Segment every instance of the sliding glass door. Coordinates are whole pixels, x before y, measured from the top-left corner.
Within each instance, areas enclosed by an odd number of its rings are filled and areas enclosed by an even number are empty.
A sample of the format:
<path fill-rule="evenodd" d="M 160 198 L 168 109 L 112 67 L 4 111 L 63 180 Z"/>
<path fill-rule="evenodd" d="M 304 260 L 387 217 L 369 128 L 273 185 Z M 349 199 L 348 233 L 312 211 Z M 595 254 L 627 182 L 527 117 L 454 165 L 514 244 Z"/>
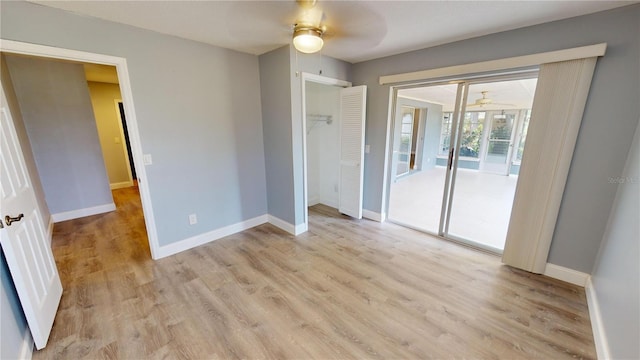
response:
<path fill-rule="evenodd" d="M 439 233 L 443 195 L 445 188 L 446 172 L 441 163 L 450 152 L 450 139 L 455 128 L 450 121 L 453 117 L 453 112 L 457 95 L 460 88 L 457 84 L 447 84 L 418 89 L 422 94 L 418 97 L 438 98 L 437 102 L 416 101 L 410 92 L 396 99 L 396 112 L 394 120 L 392 167 L 394 171 L 391 175 L 391 193 L 389 207 L 389 213 L 393 221 L 431 233 Z M 416 144 L 414 157 L 410 152 L 409 139 L 415 139 Z M 409 121 L 414 118 L 419 113 L 418 121 Z M 407 126 L 410 122 L 414 124 L 412 130 Z M 411 157 L 414 163 L 410 172 Z M 447 120 L 442 127 L 443 119 Z"/>
<path fill-rule="evenodd" d="M 420 170 L 391 179 L 388 214 L 389 220 L 420 230 L 496 252 L 502 251 L 506 237 L 517 180 L 519 165 L 526 137 L 526 131 L 536 83 L 536 73 L 526 76 L 467 81 L 452 84 L 417 87 L 399 90 L 395 106 L 406 106 L 409 102 L 413 108 L 427 110 L 425 126 L 423 153 L 419 154 L 422 161 Z M 400 117 L 401 111 L 397 111 L 395 122 L 404 123 Z M 394 134 L 394 140 L 402 137 L 402 132 Z"/>

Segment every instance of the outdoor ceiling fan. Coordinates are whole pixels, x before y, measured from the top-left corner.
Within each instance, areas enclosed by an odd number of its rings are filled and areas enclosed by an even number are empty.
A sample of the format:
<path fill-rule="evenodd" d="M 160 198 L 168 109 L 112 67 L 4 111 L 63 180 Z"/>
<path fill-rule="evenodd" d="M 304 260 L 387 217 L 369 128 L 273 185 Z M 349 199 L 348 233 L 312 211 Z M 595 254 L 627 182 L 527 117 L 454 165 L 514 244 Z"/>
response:
<path fill-rule="evenodd" d="M 474 106 L 484 107 L 489 105 L 508 106 L 515 106 L 512 104 L 498 103 L 492 102 L 494 101 L 487 96 L 488 92 L 488 91 L 484 90 L 486 91 L 481 91 L 482 97 L 475 100 L 475 102 L 467 105 L 467 107 L 476 107 Z"/>

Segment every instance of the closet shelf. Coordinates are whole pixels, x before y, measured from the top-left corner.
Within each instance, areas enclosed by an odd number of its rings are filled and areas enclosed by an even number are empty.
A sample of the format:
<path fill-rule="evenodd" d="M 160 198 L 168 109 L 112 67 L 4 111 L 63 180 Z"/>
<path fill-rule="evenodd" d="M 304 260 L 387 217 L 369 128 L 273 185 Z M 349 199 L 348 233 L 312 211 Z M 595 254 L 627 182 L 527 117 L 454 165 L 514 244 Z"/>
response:
<path fill-rule="evenodd" d="M 331 124 L 333 120 L 331 115 L 311 114 L 307 114 L 306 116 L 308 121 L 317 122 L 326 122 L 327 124 Z"/>

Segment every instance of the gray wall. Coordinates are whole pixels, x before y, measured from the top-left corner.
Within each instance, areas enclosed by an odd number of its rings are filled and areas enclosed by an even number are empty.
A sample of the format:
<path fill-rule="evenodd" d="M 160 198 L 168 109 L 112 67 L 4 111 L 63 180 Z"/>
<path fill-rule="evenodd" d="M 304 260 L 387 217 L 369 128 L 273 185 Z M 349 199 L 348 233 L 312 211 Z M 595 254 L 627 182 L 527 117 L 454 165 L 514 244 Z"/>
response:
<path fill-rule="evenodd" d="M 438 150 L 439 150 L 439 144 L 442 127 L 442 105 L 427 103 L 427 111 L 424 138 L 424 145 L 422 161 L 422 169 L 424 170 L 432 168 L 436 166 Z"/>
<path fill-rule="evenodd" d="M 259 57 L 263 131 L 264 147 L 264 154 L 266 169 L 266 179 L 268 202 L 268 213 L 293 225 L 295 221 L 293 183 L 293 166 L 291 140 L 291 91 L 289 79 L 290 75 L 289 48 L 285 46 L 270 52 Z"/>
<path fill-rule="evenodd" d="M 640 335 L 640 228 L 638 221 L 640 217 L 640 125 L 636 130 L 633 144 L 629 153 L 624 171 L 611 174 L 607 181 L 609 186 L 618 189 L 602 244 L 592 276 L 593 283 L 611 353 L 612 359 L 640 359 L 640 346 L 638 342 Z"/>
<path fill-rule="evenodd" d="M 0 77 L 2 80 L 2 85 L 14 123 L 16 131 L 22 150 L 23 157 L 24 157 L 39 208 L 44 222 L 48 225 L 50 217 L 50 212 L 45 199 L 44 191 L 37 168 L 31 145 L 23 119 L 22 114 L 10 75 L 5 56 L 1 54 L 0 59 L 1 70 Z"/>
<path fill-rule="evenodd" d="M 609 175 L 621 172 L 639 116 L 639 30 L 640 4 L 608 11 L 476 38 L 380 59 L 359 63 L 353 66 L 353 83 L 369 85 L 368 97 L 366 140 L 371 146 L 371 152 L 365 160 L 365 181 L 364 208 L 380 213 L 381 209 L 389 87 L 378 85 L 379 76 L 502 58 L 587 45 L 603 42 L 608 42 L 607 54 L 598 61 L 575 150 L 549 256 L 550 263 L 588 273 L 592 270 L 616 191 L 605 181 Z"/>
<path fill-rule="evenodd" d="M 153 156 L 153 164 L 146 168 L 160 245 L 165 245 L 265 214 L 267 209 L 261 114 L 260 109 L 260 87 L 257 57 L 107 21 L 76 15 L 59 10 L 24 2 L 3 2 L 0 29 L 1 38 L 122 57 L 126 57 L 143 152 Z M 187 218 L 190 213 L 198 213 L 198 224 L 190 226 Z"/>
<path fill-rule="evenodd" d="M 351 64 L 338 60 L 317 54 L 297 54 L 292 46 L 288 45 L 260 56 L 260 71 L 264 133 L 265 159 L 267 169 L 266 173 L 269 204 L 269 214 L 277 217 L 293 225 L 301 225 L 304 221 L 304 203 L 302 125 L 302 96 L 300 71 L 348 81 L 350 77 Z"/>
<path fill-rule="evenodd" d="M 82 65 L 27 57 L 6 56 L 7 63 L 35 160 L 49 210 L 54 214 L 83 209 L 113 203 L 99 140 L 92 106 Z"/>

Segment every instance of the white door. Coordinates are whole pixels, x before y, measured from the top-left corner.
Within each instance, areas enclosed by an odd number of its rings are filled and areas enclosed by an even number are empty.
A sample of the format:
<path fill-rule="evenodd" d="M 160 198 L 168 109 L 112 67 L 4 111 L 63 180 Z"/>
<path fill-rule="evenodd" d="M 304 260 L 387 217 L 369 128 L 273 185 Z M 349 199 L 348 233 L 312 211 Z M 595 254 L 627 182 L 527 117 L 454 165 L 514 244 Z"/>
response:
<path fill-rule="evenodd" d="M 342 89 L 340 96 L 340 117 L 341 121 L 340 130 L 340 166 L 339 211 L 344 214 L 358 219 L 362 218 L 363 191 L 363 175 L 366 100 L 366 85 Z"/>
<path fill-rule="evenodd" d="M 396 168 L 396 177 L 409 173 L 411 170 L 411 161 L 413 142 L 415 108 L 406 106 L 403 106 L 399 108 L 400 114 L 396 117 L 396 121 L 399 121 L 399 144 L 398 146 Z"/>
<path fill-rule="evenodd" d="M 34 341 L 38 349 L 45 348 L 62 294 L 61 281 L 56 267 L 41 214 L 37 205 L 35 196 L 4 93 L 1 89 L 0 144 L 0 211 L 2 224 L 0 230 L 0 242 Z"/>
<path fill-rule="evenodd" d="M 500 113 L 490 113 L 488 121 L 489 125 L 489 130 L 487 133 L 487 140 L 482 160 L 482 171 L 492 173 L 503 175 L 508 175 L 510 170 L 512 149 L 513 149 L 513 139 L 516 127 L 516 123 L 518 116 L 518 111 L 504 111 Z"/>

